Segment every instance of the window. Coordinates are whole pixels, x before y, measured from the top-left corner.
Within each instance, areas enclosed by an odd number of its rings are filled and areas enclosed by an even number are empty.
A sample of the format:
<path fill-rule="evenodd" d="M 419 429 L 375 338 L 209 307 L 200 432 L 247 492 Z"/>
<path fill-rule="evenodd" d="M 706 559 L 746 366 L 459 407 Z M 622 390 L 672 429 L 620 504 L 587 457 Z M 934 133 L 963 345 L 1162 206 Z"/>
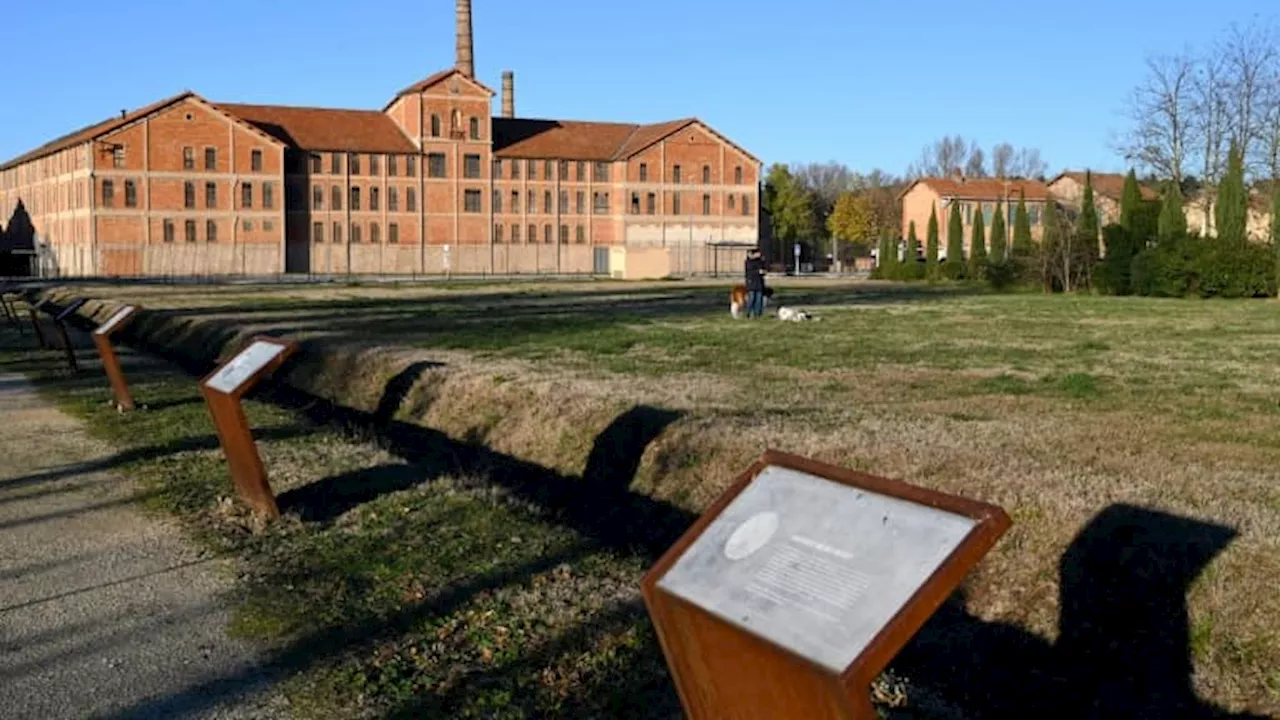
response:
<path fill-rule="evenodd" d="M 393 222 L 388 224 L 388 244 L 398 244 L 399 240 L 398 224 Z"/>
<path fill-rule="evenodd" d="M 544 191 L 544 201 L 543 205 L 544 209 L 544 213 L 549 214 L 553 213 L 552 206 L 552 195 L 550 191 Z"/>
<path fill-rule="evenodd" d="M 519 191 L 512 190 L 511 195 L 510 211 L 513 213 L 519 213 L 520 195 Z"/>
<path fill-rule="evenodd" d="M 563 214 L 567 214 L 569 210 L 569 200 L 568 191 L 564 190 L 559 191 L 558 204 L 559 212 Z"/>
<path fill-rule="evenodd" d="M 447 177 L 446 170 L 446 159 L 444 154 L 440 153 L 432 153 L 428 155 L 428 176 L 432 178 L 443 178 Z"/>
<path fill-rule="evenodd" d="M 253 189 L 252 184 L 247 182 L 242 185 L 242 193 L 241 204 L 242 208 L 251 208 L 253 204 Z"/>
<path fill-rule="evenodd" d="M 242 229 L 247 232 L 253 231 L 254 227 L 253 221 L 247 219 L 242 222 Z"/>
<path fill-rule="evenodd" d="M 350 187 L 349 211 L 361 211 L 361 195 L 359 187 Z M 355 242 L 354 235 L 351 242 Z"/>
<path fill-rule="evenodd" d="M 262 207 L 265 209 L 272 209 L 274 206 L 274 184 L 269 182 L 264 182 L 262 188 Z"/>
<path fill-rule="evenodd" d="M 511 224 L 511 242 L 516 243 L 520 242 L 521 225 L 517 224 Z"/>
<path fill-rule="evenodd" d="M 702 184 L 711 184 L 711 169 L 709 165 L 702 165 Z"/>
<path fill-rule="evenodd" d="M 206 220 L 206 241 L 211 243 L 217 241 L 217 223 L 212 220 Z"/>
<path fill-rule="evenodd" d="M 537 165 L 535 160 L 530 159 L 526 161 L 527 169 L 527 173 L 528 179 L 532 180 L 536 179 L 536 169 Z"/>
<path fill-rule="evenodd" d="M 379 156 L 372 153 L 369 157 L 369 173 L 374 176 L 378 176 L 380 173 L 380 165 Z"/>
<path fill-rule="evenodd" d="M 350 244 L 358 244 L 362 242 L 362 229 L 360 225 L 356 223 L 352 223 L 350 230 Z"/>
<path fill-rule="evenodd" d="M 333 186 L 331 194 L 332 198 L 331 205 L 331 209 L 337 211 L 342 210 L 343 200 L 343 189 L 339 186 Z"/>
<path fill-rule="evenodd" d="M 492 162 L 491 172 L 493 179 L 502 179 L 502 163 L 501 159 L 494 158 Z"/>
<path fill-rule="evenodd" d="M 562 181 L 569 181 L 569 162 L 566 160 L 561 160 L 558 164 L 559 179 Z"/>
<path fill-rule="evenodd" d="M 559 226 L 559 242 L 562 244 L 567 244 L 569 241 L 569 226 L 563 224 Z"/>
<path fill-rule="evenodd" d="M 191 170 L 195 168 L 194 157 L 194 149 L 191 147 L 183 147 L 183 170 Z"/>
<path fill-rule="evenodd" d="M 431 137 L 439 137 L 441 133 L 441 125 L 439 115 L 432 114 L 430 118 L 430 133 Z"/>
<path fill-rule="evenodd" d="M 503 232 L 504 226 L 501 224 L 495 224 L 493 227 L 493 239 L 494 243 L 503 243 Z"/>
<path fill-rule="evenodd" d="M 350 175 L 360 175 L 360 162 L 359 155 L 355 153 L 348 153 L 348 171 Z"/>
<path fill-rule="evenodd" d="M 534 190 L 527 190 L 527 196 L 526 209 L 528 213 L 533 213 L 537 212 L 537 207 Z"/>
<path fill-rule="evenodd" d="M 381 236 L 380 227 L 377 222 L 372 222 L 369 227 L 369 241 L 373 244 L 377 244 L 381 242 Z"/>
<path fill-rule="evenodd" d="M 609 180 L 609 163 L 605 162 L 596 162 L 594 166 L 593 179 L 596 181 L 605 181 Z"/>
<path fill-rule="evenodd" d="M 193 182 L 188 181 L 184 183 L 184 208 L 190 209 L 196 207 L 196 198 L 195 187 Z"/>
<path fill-rule="evenodd" d="M 213 171 L 217 169 L 217 152 L 216 148 L 210 147 L 206 147 L 204 151 L 204 169 L 206 170 Z"/>
<path fill-rule="evenodd" d="M 593 211 L 596 213 L 608 213 L 610 209 L 609 206 L 609 193 L 606 192 L 602 193 L 593 193 Z"/>
<path fill-rule="evenodd" d="M 170 243 L 174 242 L 175 229 L 174 228 L 173 221 L 169 219 L 165 219 L 163 222 L 163 242 Z"/>
<path fill-rule="evenodd" d="M 318 210 L 323 208 L 324 193 L 322 187 L 317 185 L 318 186 L 313 186 L 312 208 Z"/>
<path fill-rule="evenodd" d="M 630 210 L 631 214 L 640 214 L 640 197 L 638 192 L 632 192 L 630 198 Z"/>
<path fill-rule="evenodd" d="M 205 182 L 205 200 L 206 208 L 213 209 L 217 207 L 217 184 L 214 182 Z"/>
<path fill-rule="evenodd" d="M 464 192 L 464 212 L 470 212 L 477 213 L 482 211 L 482 204 L 481 191 L 477 189 L 466 189 Z"/>
<path fill-rule="evenodd" d="M 313 242 L 318 244 L 323 242 L 324 224 L 321 222 L 314 222 L 312 228 L 312 238 Z"/>
<path fill-rule="evenodd" d="M 577 181 L 582 182 L 586 180 L 586 162 L 582 161 L 578 161 L 576 164 L 576 177 Z"/>
<path fill-rule="evenodd" d="M 537 234 L 537 227 L 533 224 L 529 224 L 527 228 L 527 241 L 531 243 L 536 243 L 538 235 Z"/>
<path fill-rule="evenodd" d="M 552 244 L 552 224 L 544 224 L 543 229 L 543 239 L 545 244 Z"/>
<path fill-rule="evenodd" d="M 993 205 L 987 201 L 982 204 L 982 210 L 984 223 L 989 226 L 992 220 L 993 210 Z"/>
<path fill-rule="evenodd" d="M 332 242 L 336 244 L 342 242 L 342 231 L 343 227 L 340 222 L 334 222 L 332 226 Z"/>
<path fill-rule="evenodd" d="M 648 170 L 647 163 L 639 163 L 639 182 L 648 182 Z"/>
<path fill-rule="evenodd" d="M 464 177 L 470 179 L 477 179 L 481 177 L 480 166 L 480 155 L 469 154 L 464 156 Z"/>
<path fill-rule="evenodd" d="M 102 204 L 104 208 L 110 208 L 114 206 L 114 183 L 110 180 L 103 180 L 101 185 L 102 193 Z"/>
<path fill-rule="evenodd" d="M 251 172 L 262 172 L 262 151 L 257 149 L 251 150 Z"/>
<path fill-rule="evenodd" d="M 734 172 L 734 182 L 739 185 L 743 184 L 743 168 L 740 166 L 736 166 Z"/>
<path fill-rule="evenodd" d="M 582 214 L 585 212 L 585 191 L 577 191 L 576 196 L 576 214 Z"/>
<path fill-rule="evenodd" d="M 681 166 L 677 164 L 673 166 L 672 177 L 673 183 L 677 184 L 681 183 Z"/>
<path fill-rule="evenodd" d="M 1040 223 L 1040 218 L 1041 206 L 1038 204 L 1032 204 L 1027 206 L 1028 208 L 1028 212 L 1029 224 L 1032 226 L 1038 226 Z"/>
<path fill-rule="evenodd" d="M 313 174 L 322 174 L 322 160 L 320 154 L 316 153 L 310 153 L 309 157 L 310 159 L 310 172 Z"/>
<path fill-rule="evenodd" d="M 708 194 L 703 194 L 702 199 L 702 215 L 711 215 L 711 196 Z"/>
<path fill-rule="evenodd" d="M 125 168 L 125 149 L 123 145 L 116 145 L 112 151 L 112 163 L 114 168 Z"/>
<path fill-rule="evenodd" d="M 137 206 L 137 200 L 136 183 L 132 180 L 125 180 L 125 207 L 133 208 Z"/>
<path fill-rule="evenodd" d="M 575 242 L 579 244 L 585 244 L 585 230 L 584 226 L 580 224 L 576 226 Z"/>
<path fill-rule="evenodd" d="M 416 189 L 412 188 L 406 188 L 406 210 L 410 212 L 417 212 Z"/>
<path fill-rule="evenodd" d="M 335 152 L 331 154 L 331 174 L 341 174 L 341 155 Z"/>
<path fill-rule="evenodd" d="M 397 155 L 387 155 L 387 172 L 388 176 L 393 177 L 397 176 L 398 172 L 397 161 Z"/>
<path fill-rule="evenodd" d="M 727 195 L 727 201 L 728 209 L 731 210 L 735 209 L 735 197 L 737 196 L 731 195 Z"/>
<path fill-rule="evenodd" d="M 394 187 L 388 188 L 387 205 L 387 209 L 391 212 L 399 212 L 399 195 L 398 188 Z"/>
<path fill-rule="evenodd" d="M 501 192 L 493 189 L 491 203 L 493 213 L 502 213 L 502 197 Z"/>
<path fill-rule="evenodd" d="M 656 194 L 651 192 L 646 195 L 646 214 L 654 215 L 656 211 Z"/>
<path fill-rule="evenodd" d="M 749 196 L 744 194 L 742 197 L 741 210 L 742 208 L 742 215 L 748 215 L 750 212 L 750 200 Z"/>
<path fill-rule="evenodd" d="M 681 197 L 679 193 L 672 193 L 672 214 L 677 215 L 681 214 Z"/>
<path fill-rule="evenodd" d="M 380 210 L 380 188 L 376 187 L 369 187 L 369 210 L 374 211 Z"/>
<path fill-rule="evenodd" d="M 406 176 L 412 177 L 416 176 L 416 156 L 406 156 L 405 160 Z"/>
<path fill-rule="evenodd" d="M 519 179 L 521 175 L 520 168 L 521 168 L 521 164 L 519 160 L 512 160 L 510 163 L 510 179 Z"/>
<path fill-rule="evenodd" d="M 191 243 L 195 243 L 197 240 L 197 235 L 196 220 L 189 219 L 184 222 L 184 233 L 186 242 Z"/>
<path fill-rule="evenodd" d="M 480 126 L 478 118 L 472 116 L 469 120 L 469 131 L 470 139 L 476 140 L 480 139 Z"/>

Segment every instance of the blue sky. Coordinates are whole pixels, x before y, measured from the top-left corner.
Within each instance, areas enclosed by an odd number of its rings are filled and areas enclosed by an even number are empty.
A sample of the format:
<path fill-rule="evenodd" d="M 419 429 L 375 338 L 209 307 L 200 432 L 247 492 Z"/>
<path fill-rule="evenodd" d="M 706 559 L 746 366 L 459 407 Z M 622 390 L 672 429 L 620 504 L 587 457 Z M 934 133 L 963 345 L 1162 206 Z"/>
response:
<path fill-rule="evenodd" d="M 584 0 L 473 0 L 477 76 L 497 91 L 503 69 L 515 70 L 518 116 L 645 122 L 697 115 L 767 162 L 838 160 L 864 172 L 876 166 L 898 174 L 936 137 L 958 133 L 989 146 L 1002 141 L 1040 148 L 1052 172 L 1064 168 L 1121 169 L 1110 140 L 1124 126 L 1123 99 L 1142 76 L 1145 55 L 1213 41 L 1232 22 L 1278 11 L 1275 0 L 1089 0 L 1049 4 L 1010 0 L 892 2 L 888 0 L 825 0 L 609 3 Z M 453 63 L 454 0 L 260 1 L 139 0 L 107 6 L 85 0 L 12 3 L 5 13 L 6 101 L 0 104 L 0 157 L 7 159 L 68 131 L 189 88 L 212 100 L 379 109 L 399 88 Z"/>

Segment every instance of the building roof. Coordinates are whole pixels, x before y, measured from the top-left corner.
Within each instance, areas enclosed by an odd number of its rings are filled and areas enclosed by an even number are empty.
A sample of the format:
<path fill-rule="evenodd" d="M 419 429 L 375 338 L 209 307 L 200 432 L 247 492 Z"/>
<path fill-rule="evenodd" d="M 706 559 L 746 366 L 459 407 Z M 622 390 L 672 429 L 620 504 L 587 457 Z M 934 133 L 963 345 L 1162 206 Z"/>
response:
<path fill-rule="evenodd" d="M 217 103 L 216 107 L 256 127 L 286 144 L 303 150 L 387 153 L 417 153 L 417 148 L 390 117 L 376 110 L 333 109 L 224 103 Z"/>
<path fill-rule="evenodd" d="M 178 94 L 141 108 L 84 127 L 55 139 L 0 165 L 0 170 L 5 170 L 90 141 L 136 120 L 194 95 L 190 90 Z"/>
<path fill-rule="evenodd" d="M 397 99 L 405 95 L 423 92 L 429 88 L 456 74 L 461 74 L 461 71 L 454 67 L 439 71 L 400 90 L 384 107 L 384 111 L 395 103 Z M 484 90 L 491 96 L 495 94 L 493 90 L 473 77 L 469 77 L 464 74 L 462 76 L 469 82 Z"/>
<path fill-rule="evenodd" d="M 544 119 L 502 118 L 496 116 L 493 120 L 493 147 L 495 155 L 501 157 L 537 159 L 542 158 L 560 158 L 580 160 L 611 161 L 628 159 L 679 130 L 696 123 L 753 160 L 757 158 L 694 118 L 687 118 L 657 123 L 643 124 Z"/>
<path fill-rule="evenodd" d="M 924 184 L 940 196 L 968 200 L 1003 200 L 1007 198 L 1015 199 L 1024 193 L 1027 200 L 1040 201 L 1048 199 L 1048 189 L 1045 183 L 1032 180 L 1005 180 L 986 178 L 949 178 L 927 177 L 911 182 L 899 195 L 899 199 L 918 184 Z"/>
<path fill-rule="evenodd" d="M 1090 180 L 1095 193 L 1119 202 L 1122 198 L 1126 176 L 1122 174 L 1108 173 L 1090 173 Z M 1060 174 L 1048 183 L 1051 185 L 1063 178 L 1071 179 L 1083 186 L 1085 179 L 1086 173 L 1081 171 L 1068 171 Z M 1160 200 L 1160 194 L 1153 189 L 1139 183 L 1139 190 L 1144 200 Z"/>

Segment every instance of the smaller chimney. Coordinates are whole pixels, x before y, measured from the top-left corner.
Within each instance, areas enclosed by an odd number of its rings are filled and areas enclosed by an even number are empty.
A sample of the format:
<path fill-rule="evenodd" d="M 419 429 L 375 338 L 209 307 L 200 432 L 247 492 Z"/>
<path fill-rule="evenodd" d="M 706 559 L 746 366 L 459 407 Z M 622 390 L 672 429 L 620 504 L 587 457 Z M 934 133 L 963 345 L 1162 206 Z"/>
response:
<path fill-rule="evenodd" d="M 123 119 L 127 116 L 127 112 L 124 108 L 120 110 L 120 115 L 121 119 Z"/>
<path fill-rule="evenodd" d="M 502 73 L 502 82 L 501 113 L 503 118 L 514 118 L 514 72 L 509 70 Z"/>
<path fill-rule="evenodd" d="M 962 169 L 957 167 L 953 169 L 952 175 L 954 180 L 961 183 L 965 183 L 966 179 Z"/>

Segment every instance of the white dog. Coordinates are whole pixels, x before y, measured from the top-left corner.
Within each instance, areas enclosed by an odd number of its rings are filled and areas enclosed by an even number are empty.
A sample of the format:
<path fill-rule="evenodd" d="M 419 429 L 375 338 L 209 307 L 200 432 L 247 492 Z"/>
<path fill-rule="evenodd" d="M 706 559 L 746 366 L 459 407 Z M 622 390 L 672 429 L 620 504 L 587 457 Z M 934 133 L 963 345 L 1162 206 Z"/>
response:
<path fill-rule="evenodd" d="M 819 319 L 804 310 L 783 306 L 778 309 L 777 315 L 778 319 L 782 321 L 800 322 Z"/>

